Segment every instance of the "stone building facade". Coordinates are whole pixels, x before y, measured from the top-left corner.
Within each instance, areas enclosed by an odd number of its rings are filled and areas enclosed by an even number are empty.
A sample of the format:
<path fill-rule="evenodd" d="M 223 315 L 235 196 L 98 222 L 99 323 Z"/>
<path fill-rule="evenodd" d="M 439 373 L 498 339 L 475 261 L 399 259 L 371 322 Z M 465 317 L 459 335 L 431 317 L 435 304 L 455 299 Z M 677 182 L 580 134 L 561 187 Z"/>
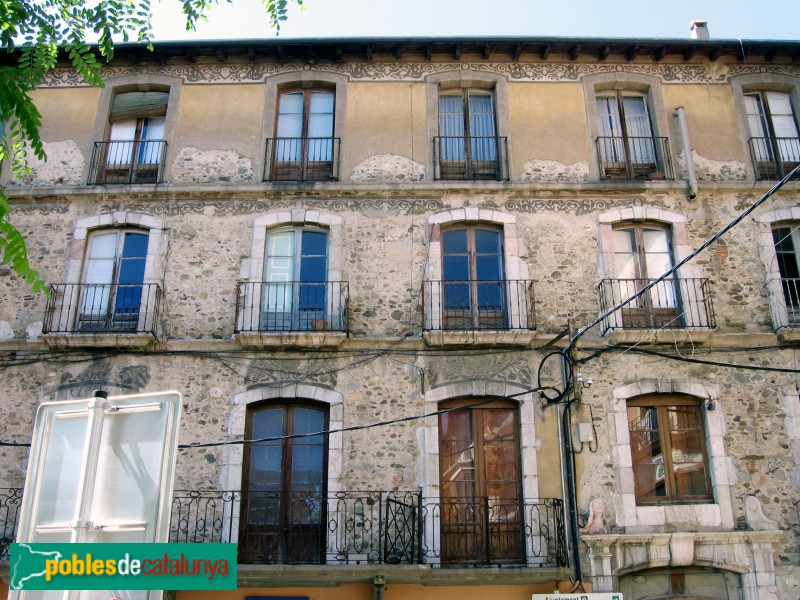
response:
<path fill-rule="evenodd" d="M 30 178 L 15 182 L 4 169 L 15 224 L 27 238 L 32 262 L 52 286 L 51 297 L 33 293 L 5 267 L 0 267 L 0 442 L 27 443 L 40 402 L 89 397 L 96 388 L 114 395 L 177 389 L 183 402 L 171 540 L 239 542 L 239 591 L 213 597 L 301 595 L 310 598 L 520 598 L 570 587 L 577 573 L 593 591 L 622 591 L 627 600 L 672 597 L 789 600 L 800 586 L 800 407 L 797 348 L 800 337 L 800 186 L 789 181 L 736 227 L 638 298 L 610 311 L 700 247 L 800 163 L 800 43 L 697 40 L 432 39 L 159 43 L 153 51 L 126 45 L 104 69 L 105 88 L 89 88 L 68 68 L 55 69 L 35 93 L 48 161 L 32 161 Z M 0 446 L 0 525 L 12 540 L 18 499 L 24 494 L 27 447 Z M 568 472 L 573 461 L 578 544 L 574 544 Z M 179 599 L 206 596 L 178 590 Z"/>

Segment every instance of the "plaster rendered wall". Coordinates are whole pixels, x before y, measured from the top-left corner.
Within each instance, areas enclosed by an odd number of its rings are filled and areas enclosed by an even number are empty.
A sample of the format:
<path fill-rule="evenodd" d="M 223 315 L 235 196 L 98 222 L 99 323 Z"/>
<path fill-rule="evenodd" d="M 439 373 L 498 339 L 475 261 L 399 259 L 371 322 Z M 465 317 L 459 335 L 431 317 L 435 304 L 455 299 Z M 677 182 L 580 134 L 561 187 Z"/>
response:
<path fill-rule="evenodd" d="M 351 84 L 348 89 L 347 114 L 353 116 L 348 122 L 343 142 L 348 150 L 346 160 L 341 166 L 341 173 L 346 176 L 355 168 L 371 157 L 387 154 L 397 155 L 422 164 L 426 163 L 430 142 L 424 138 L 425 111 L 424 88 L 421 84 L 401 82 L 365 82 Z"/>
<path fill-rule="evenodd" d="M 580 164 L 591 159 L 588 137 L 586 131 L 586 113 L 582 88 L 579 84 L 565 83 L 525 83 L 515 82 L 508 85 L 510 132 L 509 143 L 513 160 L 511 167 L 512 179 L 530 179 L 579 181 L 583 179 L 575 170 L 580 170 Z M 530 168 L 526 169 L 530 160 L 538 163 L 542 170 L 535 176 L 527 172 Z"/>

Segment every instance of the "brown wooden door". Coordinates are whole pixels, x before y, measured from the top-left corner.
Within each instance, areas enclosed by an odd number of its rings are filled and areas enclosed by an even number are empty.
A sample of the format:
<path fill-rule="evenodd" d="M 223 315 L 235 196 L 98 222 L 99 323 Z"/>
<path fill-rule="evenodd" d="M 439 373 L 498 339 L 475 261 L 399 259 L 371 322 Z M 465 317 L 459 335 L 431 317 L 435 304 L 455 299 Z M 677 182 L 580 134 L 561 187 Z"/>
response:
<path fill-rule="evenodd" d="M 461 409 L 439 415 L 440 439 L 441 527 L 442 563 L 449 564 L 521 563 L 525 560 L 523 529 L 518 411 L 512 403 L 499 401 L 484 407 Z"/>

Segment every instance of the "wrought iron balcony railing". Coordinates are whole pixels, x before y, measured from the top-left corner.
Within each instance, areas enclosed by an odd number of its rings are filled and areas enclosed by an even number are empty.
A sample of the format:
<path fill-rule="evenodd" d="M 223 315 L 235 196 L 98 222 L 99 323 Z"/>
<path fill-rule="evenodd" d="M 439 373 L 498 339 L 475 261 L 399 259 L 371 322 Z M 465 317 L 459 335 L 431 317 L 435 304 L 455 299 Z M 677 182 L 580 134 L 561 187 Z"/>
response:
<path fill-rule="evenodd" d="M 533 281 L 527 280 L 448 280 L 444 281 L 423 281 L 423 303 L 425 314 L 425 330 L 497 330 L 524 329 L 533 330 L 536 326 L 535 318 Z"/>
<path fill-rule="evenodd" d="M 240 282 L 237 287 L 236 326 L 234 330 L 238 333 L 326 331 L 345 332 L 347 327 L 348 282 L 336 281 L 307 282 L 295 281 L 291 282 Z"/>
<path fill-rule="evenodd" d="M 47 303 L 42 333 L 103 334 L 150 334 L 155 335 L 158 321 L 162 292 L 159 284 L 56 284 L 51 286 L 51 295 Z"/>
<path fill-rule="evenodd" d="M 596 139 L 596 144 L 600 170 L 600 177 L 604 180 L 670 180 L 674 178 L 671 166 L 671 159 L 668 138 L 650 137 L 623 137 L 601 136 Z"/>
<path fill-rule="evenodd" d="M 428 564 L 432 566 L 488 566 L 502 564 L 533 567 L 565 567 L 568 563 L 562 500 L 545 498 L 501 503 L 485 497 L 457 501 L 423 497 L 418 491 L 343 491 L 324 495 L 312 492 L 301 493 L 175 490 L 172 500 L 169 541 L 176 543 L 238 543 L 240 564 L 325 564 L 330 565 L 375 564 Z M 8 559 L 9 545 L 14 541 L 23 492 L 21 488 L 0 488 L 0 560 Z"/>
<path fill-rule="evenodd" d="M 14 542 L 16 538 L 16 533 L 23 494 L 23 488 L 0 488 L 0 560 L 9 560 L 10 544 Z"/>
<path fill-rule="evenodd" d="M 800 164 L 800 138 L 753 137 L 748 140 L 755 173 L 756 180 L 776 180 L 781 179 L 789 172 Z"/>
<path fill-rule="evenodd" d="M 466 502 L 423 498 L 419 492 L 345 491 L 324 495 L 315 493 L 176 491 L 173 499 L 170 541 L 192 543 L 238 541 L 239 562 L 245 564 L 430 564 L 434 566 L 515 564 L 519 566 L 548 567 L 568 565 L 562 501 L 558 499 L 523 500 L 502 504 L 488 498 L 476 498 Z"/>
<path fill-rule="evenodd" d="M 485 136 L 435 136 L 433 140 L 435 169 L 435 180 L 505 180 L 509 179 L 508 170 L 507 137 Z"/>
<path fill-rule="evenodd" d="M 294 138 L 281 137 L 266 139 L 266 148 L 263 181 L 337 181 L 339 172 L 340 138 L 329 137 L 325 138 Z"/>
<path fill-rule="evenodd" d="M 778 279 L 771 279 L 767 285 L 770 295 L 770 303 L 772 311 L 773 323 L 776 329 L 783 327 L 800 327 L 800 279 L 796 278 L 782 278 Z"/>
<path fill-rule="evenodd" d="M 661 281 L 640 297 L 625 304 L 621 309 L 604 319 L 602 326 L 604 331 L 612 328 L 637 329 L 715 327 L 715 318 L 709 281 L 704 278 L 680 278 Z M 603 313 L 635 294 L 654 280 L 650 279 L 604 279 L 598 286 L 600 301 L 600 309 Z"/>
<path fill-rule="evenodd" d="M 163 175 L 167 146 L 167 142 L 163 140 L 111 141 L 105 142 L 95 142 L 90 167 L 88 185 L 160 183 L 163 179 Z"/>

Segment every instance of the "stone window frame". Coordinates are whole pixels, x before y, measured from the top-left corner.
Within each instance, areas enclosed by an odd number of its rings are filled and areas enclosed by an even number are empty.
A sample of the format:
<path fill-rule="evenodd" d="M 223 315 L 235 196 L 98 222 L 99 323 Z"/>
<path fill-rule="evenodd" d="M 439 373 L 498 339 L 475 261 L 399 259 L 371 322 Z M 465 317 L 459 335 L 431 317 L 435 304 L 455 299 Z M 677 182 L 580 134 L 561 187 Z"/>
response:
<path fill-rule="evenodd" d="M 600 280 L 615 278 L 617 271 L 615 264 L 614 239 L 613 233 L 614 227 L 627 223 L 649 222 L 670 228 L 674 255 L 673 259 L 676 264 L 691 254 L 693 249 L 689 242 L 687 227 L 688 218 L 681 214 L 650 206 L 635 206 L 627 208 L 611 210 L 598 216 L 598 244 L 599 248 L 598 265 L 598 276 Z M 691 262 L 683 266 L 677 274 L 677 279 L 697 279 L 703 277 L 702 269 L 695 263 Z M 621 312 L 618 311 L 608 317 L 609 330 L 624 329 Z M 708 327 L 708 323 L 699 323 L 691 322 L 691 327 Z M 692 317 L 691 313 L 687 315 L 687 320 Z M 681 286 L 681 294 L 686 292 Z M 705 316 L 698 313 L 697 318 Z"/>
<path fill-rule="evenodd" d="M 109 115 L 114 98 L 117 94 L 129 92 L 168 91 L 169 93 L 164 128 L 164 138 L 167 142 L 167 146 L 164 159 L 163 182 L 169 181 L 170 160 L 178 114 L 178 108 L 183 81 L 181 78 L 165 75 L 140 74 L 115 77 L 107 79 L 100 95 L 97 114 L 91 135 L 91 142 L 92 146 L 89 150 L 88 156 L 92 157 L 95 142 L 107 141 L 110 130 Z M 90 160 L 86 162 L 83 181 L 88 181 L 92 166 Z M 87 185 L 96 185 L 91 182 Z"/>
<path fill-rule="evenodd" d="M 795 336 L 794 332 L 797 328 L 790 325 L 789 317 L 785 301 L 772 231 L 776 225 L 793 225 L 800 228 L 800 205 L 789 207 L 769 211 L 755 218 L 760 256 L 765 269 L 766 286 L 773 326 L 774 330 L 780 335 Z M 796 336 L 800 336 L 799 330 Z"/>
<path fill-rule="evenodd" d="M 505 383 L 484 379 L 475 380 L 446 384 L 427 391 L 424 395 L 423 411 L 426 415 L 418 432 L 418 442 L 422 476 L 422 496 L 429 499 L 441 497 L 440 482 L 439 419 L 436 413 L 443 403 L 454 400 L 473 400 L 477 402 L 490 397 L 494 397 L 514 402 L 518 405 L 520 430 L 519 440 L 521 453 L 520 460 L 523 498 L 533 500 L 539 498 L 539 489 L 537 459 L 537 449 L 541 442 L 537 440 L 535 429 L 535 418 L 536 406 L 533 392 L 521 385 Z M 437 547 L 440 536 L 439 520 L 433 515 L 434 511 L 429 511 L 425 528 L 425 543 L 428 548 Z M 526 543 L 526 561 L 533 566 L 537 560 L 529 551 L 531 546 Z M 519 394 L 512 398 L 508 396 Z"/>
<path fill-rule="evenodd" d="M 520 236 L 515 215 L 496 210 L 473 207 L 466 207 L 433 214 L 427 219 L 430 230 L 430 238 L 428 250 L 428 258 L 425 270 L 425 281 L 441 281 L 443 276 L 442 269 L 442 230 L 463 225 L 487 224 L 496 227 L 502 232 L 504 252 L 504 276 L 507 281 L 520 280 L 529 280 L 528 266 L 521 256 L 525 241 Z M 426 312 L 424 326 L 425 330 L 439 330 L 441 325 L 435 317 L 429 314 L 432 310 Z M 512 322 L 527 325 L 528 314 L 512 314 Z M 526 303 L 510 297 L 509 302 L 510 311 L 517 310 Z M 441 297 L 430 299 L 431 307 L 440 307 Z M 438 315 L 442 311 L 436 311 Z"/>
<path fill-rule="evenodd" d="M 500 138 L 504 137 L 510 140 L 510 119 L 508 93 L 508 78 L 502 75 L 480 72 L 467 69 L 432 74 L 425 77 L 427 142 L 429 144 L 428 159 L 426 167 L 426 179 L 433 180 L 435 173 L 435 162 L 433 140 L 439 133 L 439 100 L 440 90 L 460 88 L 462 89 L 491 90 L 494 95 L 495 116 L 496 124 L 496 136 Z M 510 170 L 512 149 L 509 143 L 506 159 Z M 512 174 L 508 173 L 509 180 Z"/>
<path fill-rule="evenodd" d="M 342 394 L 331 389 L 310 383 L 289 383 L 278 386 L 262 385 L 233 395 L 228 421 L 228 441 L 239 441 L 244 439 L 247 405 L 273 400 L 281 400 L 289 402 L 293 400 L 311 401 L 328 406 L 328 427 L 331 432 L 328 436 L 328 492 L 329 496 L 343 490 L 342 483 L 343 461 L 343 435 L 341 430 L 344 425 L 344 398 Z M 232 444 L 224 446 L 219 482 L 222 490 L 241 493 L 243 466 L 243 444 Z M 226 503 L 225 510 L 231 513 L 225 515 L 226 522 L 231 523 L 229 542 L 234 543 L 238 540 L 240 518 L 238 512 L 231 512 L 238 503 Z"/>
<path fill-rule="evenodd" d="M 267 77 L 265 81 L 265 95 L 262 125 L 260 157 L 262 166 L 266 167 L 267 159 L 266 139 L 275 137 L 277 127 L 277 112 L 280 93 L 285 90 L 295 88 L 304 90 L 316 87 L 334 91 L 334 113 L 333 136 L 342 139 L 337 163 L 341 165 L 346 155 L 346 137 L 347 93 L 349 78 L 341 74 L 310 69 L 301 70 Z M 338 180 L 342 180 L 340 167 Z M 262 180 L 265 174 L 262 167 Z"/>
<path fill-rule="evenodd" d="M 72 238 L 67 244 L 64 283 L 74 285 L 82 283 L 84 268 L 90 238 L 94 233 L 124 228 L 138 230 L 148 233 L 148 245 L 144 271 L 143 284 L 159 284 L 163 287 L 167 252 L 169 243 L 169 232 L 162 219 L 147 214 L 128 211 L 114 211 L 80 219 L 76 222 Z M 66 315 L 69 323 L 73 323 L 78 306 L 77 295 L 68 307 L 58 309 L 61 314 Z M 141 318 L 145 318 L 153 313 L 155 306 L 149 305 L 141 310 Z M 153 327 L 137 328 L 139 330 L 157 330 L 156 324 L 152 323 Z M 155 303 L 157 299 L 156 295 L 150 295 L 150 303 Z"/>
<path fill-rule="evenodd" d="M 343 275 L 345 244 L 342 217 L 327 212 L 316 210 L 294 209 L 274 212 L 259 216 L 253 222 L 253 229 L 250 253 L 242 262 L 239 275 L 240 281 L 255 284 L 263 281 L 267 234 L 270 231 L 284 227 L 313 227 L 325 229 L 328 233 L 328 281 L 344 282 Z M 246 312 L 259 313 L 260 294 L 250 300 L 245 299 L 245 303 L 253 301 L 253 306 L 247 306 Z M 346 307 L 339 307 L 334 304 L 333 308 L 342 310 Z M 236 319 L 241 319 L 243 315 L 237 315 Z"/>
<path fill-rule="evenodd" d="M 589 178 L 596 181 L 602 181 L 596 141 L 600 134 L 599 119 L 596 103 L 596 97 L 603 92 L 614 91 L 631 92 L 641 94 L 645 101 L 651 121 L 652 134 L 654 138 L 665 137 L 669 138 L 669 122 L 666 112 L 661 79 L 653 76 L 637 73 L 615 71 L 610 73 L 600 73 L 583 77 L 581 81 L 583 86 L 585 106 L 587 118 L 587 134 L 592 158 L 589 165 Z M 669 165 L 667 170 L 674 173 L 674 165 Z"/>
<path fill-rule="evenodd" d="M 742 134 L 741 139 L 743 154 L 745 158 L 746 172 L 749 179 L 755 180 L 756 176 L 749 145 L 750 130 L 744 98 L 748 92 L 763 92 L 774 91 L 788 94 L 796 120 L 800 120 L 800 77 L 775 73 L 756 73 L 750 74 L 737 75 L 730 78 L 730 83 L 736 116 Z M 800 130 L 800 122 L 796 122 L 797 126 Z"/>
<path fill-rule="evenodd" d="M 724 411 L 724 402 L 720 400 L 720 385 L 701 382 L 685 382 L 668 379 L 638 381 L 612 390 L 612 406 L 608 416 L 612 450 L 616 475 L 616 491 L 614 498 L 617 525 L 626 529 L 626 533 L 652 533 L 674 523 L 710 529 L 734 529 L 734 520 L 730 487 L 735 481 L 735 471 L 725 449 L 725 437 L 727 430 Z M 634 483 L 633 465 L 627 416 L 627 401 L 644 395 L 667 394 L 696 398 L 705 405 L 703 409 L 709 474 L 713 493 L 713 502 L 685 503 L 637 504 Z"/>

